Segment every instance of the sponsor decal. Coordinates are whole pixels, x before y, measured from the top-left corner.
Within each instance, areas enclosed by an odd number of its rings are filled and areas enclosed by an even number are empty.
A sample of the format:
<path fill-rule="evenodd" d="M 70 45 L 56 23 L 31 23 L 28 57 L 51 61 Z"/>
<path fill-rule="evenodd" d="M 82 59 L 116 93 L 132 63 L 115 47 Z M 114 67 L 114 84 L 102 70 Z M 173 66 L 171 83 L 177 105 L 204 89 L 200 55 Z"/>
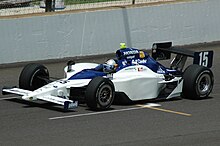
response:
<path fill-rule="evenodd" d="M 127 71 L 132 70 L 136 70 L 136 68 L 134 67 L 130 67 L 125 69 Z"/>
<path fill-rule="evenodd" d="M 122 61 L 122 65 L 124 66 L 127 65 L 127 61 L 125 60 L 126 61 Z"/>
<path fill-rule="evenodd" d="M 166 72 L 160 68 L 162 67 L 159 67 L 157 71 L 157 73 L 162 74 L 164 74 Z"/>
<path fill-rule="evenodd" d="M 134 59 L 135 57 L 135 55 L 131 56 L 128 56 L 127 59 Z"/>
<path fill-rule="evenodd" d="M 145 70 L 147 69 L 142 67 L 138 67 L 134 66 L 136 67 L 131 67 L 124 69 L 127 71 L 136 71 L 140 72 Z"/>
<path fill-rule="evenodd" d="M 132 60 L 132 64 L 143 64 L 147 63 L 147 60 L 145 59 L 135 59 L 137 60 Z"/>
<path fill-rule="evenodd" d="M 68 108 L 71 109 L 76 108 L 78 105 L 78 101 L 76 101 L 72 103 L 69 103 Z"/>
<path fill-rule="evenodd" d="M 138 67 L 137 69 L 140 73 L 140 71 L 144 71 L 144 68 L 142 67 Z"/>
<path fill-rule="evenodd" d="M 133 50 L 124 52 L 123 53 L 124 56 L 131 55 L 139 54 L 139 51 L 137 50 Z"/>
<path fill-rule="evenodd" d="M 67 80 L 62 80 L 58 83 L 65 84 L 67 83 Z"/>
<path fill-rule="evenodd" d="M 108 74 L 105 76 L 111 80 L 113 79 L 113 73 L 109 73 L 111 74 Z"/>

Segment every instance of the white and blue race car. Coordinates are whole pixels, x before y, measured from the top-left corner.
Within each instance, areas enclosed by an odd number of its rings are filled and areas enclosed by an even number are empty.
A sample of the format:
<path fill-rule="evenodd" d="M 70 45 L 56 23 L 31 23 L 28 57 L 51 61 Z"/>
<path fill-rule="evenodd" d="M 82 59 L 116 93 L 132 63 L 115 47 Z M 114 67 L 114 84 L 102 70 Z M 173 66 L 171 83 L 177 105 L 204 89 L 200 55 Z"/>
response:
<path fill-rule="evenodd" d="M 168 99 L 181 96 L 192 99 L 200 99 L 208 97 L 212 90 L 214 82 L 213 72 L 210 69 L 212 65 L 213 55 L 213 51 L 209 51 L 195 52 L 180 48 L 173 47 L 171 42 L 164 43 L 157 43 L 153 44 L 151 57 L 147 52 L 133 48 L 127 48 L 123 43 L 123 47 L 116 51 L 116 58 L 108 60 L 105 64 L 89 63 L 76 63 L 73 61 L 69 61 L 64 69 L 65 74 L 65 78 L 54 81 L 50 80 L 48 69 L 43 65 L 34 63 L 26 65 L 19 76 L 19 88 L 15 87 L 11 88 L 6 87 L 2 89 L 2 94 L 6 94 L 11 93 L 21 95 L 21 98 L 28 101 L 41 100 L 58 104 L 63 106 L 65 110 L 75 108 L 78 106 L 79 101 L 84 101 L 91 110 L 105 110 L 109 108 L 115 99 L 127 102 L 128 101 L 135 101 L 151 99 Z M 156 60 L 171 59 L 171 54 L 172 52 L 175 56 L 169 67 L 165 67 Z M 183 69 L 188 56 L 193 58 L 193 64 Z"/>

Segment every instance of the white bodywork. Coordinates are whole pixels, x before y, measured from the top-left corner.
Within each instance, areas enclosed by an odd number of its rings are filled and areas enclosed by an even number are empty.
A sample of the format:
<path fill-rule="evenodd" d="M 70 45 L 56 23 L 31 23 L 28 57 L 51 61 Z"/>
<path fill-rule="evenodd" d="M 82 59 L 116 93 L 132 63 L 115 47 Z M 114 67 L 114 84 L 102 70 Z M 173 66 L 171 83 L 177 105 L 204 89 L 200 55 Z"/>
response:
<path fill-rule="evenodd" d="M 163 74 L 159 74 L 154 72 L 145 66 L 141 65 L 137 65 L 135 66 L 130 66 L 119 71 L 115 73 L 105 76 L 110 79 L 114 84 L 116 92 L 124 92 L 130 99 L 134 101 L 138 100 L 151 99 L 157 98 L 160 92 L 165 88 L 167 83 L 170 82 L 178 81 L 178 85 L 173 91 L 167 98 L 171 98 L 174 97 L 179 96 L 182 91 L 182 77 L 176 77 L 173 79 L 165 82 L 165 78 Z M 64 67 L 65 74 L 65 78 L 60 80 L 55 81 L 44 86 L 34 91 L 30 91 L 17 88 L 3 89 L 4 92 L 8 92 L 20 95 L 22 95 L 22 99 L 31 101 L 39 99 L 46 101 L 66 106 L 64 105 L 68 102 L 68 108 L 73 108 L 77 107 L 77 102 L 69 100 L 70 88 L 73 87 L 83 87 L 88 85 L 91 79 L 80 79 L 68 80 L 70 77 L 84 69 L 89 69 L 94 68 L 99 64 L 93 63 L 78 63 L 71 66 L 71 71 L 66 72 L 68 67 Z"/>
<path fill-rule="evenodd" d="M 124 92 L 130 99 L 134 101 L 137 100 L 152 99 L 157 97 L 162 89 L 165 88 L 166 84 L 170 82 L 179 81 L 181 80 L 181 77 L 176 77 L 173 79 L 169 81 L 165 81 L 164 75 L 153 72 L 152 70 L 145 66 L 141 65 L 137 65 L 135 66 L 130 66 L 119 71 L 113 74 L 111 74 L 107 75 L 107 78 L 111 79 L 111 80 L 114 84 L 116 93 L 117 92 Z M 99 64 L 91 63 L 79 63 L 72 66 L 72 72 L 67 72 L 67 67 L 64 69 L 66 73 L 67 78 L 71 77 L 73 75 L 79 71 L 80 71 L 84 69 L 88 69 L 96 67 Z M 168 98 L 179 96 L 182 91 L 182 83 L 181 81 L 173 93 Z M 73 80 L 70 82 L 74 83 L 78 80 Z M 87 84 L 88 84 L 90 80 L 88 80 Z M 82 80 L 81 78 L 80 81 Z"/>
<path fill-rule="evenodd" d="M 145 66 L 139 65 L 135 66 L 131 66 L 123 69 L 113 75 L 113 82 L 115 86 L 116 91 L 124 92 L 131 100 L 136 100 L 149 99 L 156 98 L 161 90 L 163 89 L 164 85 L 165 84 L 163 84 L 158 83 L 164 79 L 164 76 L 161 74 L 157 74 L 152 71 Z"/>

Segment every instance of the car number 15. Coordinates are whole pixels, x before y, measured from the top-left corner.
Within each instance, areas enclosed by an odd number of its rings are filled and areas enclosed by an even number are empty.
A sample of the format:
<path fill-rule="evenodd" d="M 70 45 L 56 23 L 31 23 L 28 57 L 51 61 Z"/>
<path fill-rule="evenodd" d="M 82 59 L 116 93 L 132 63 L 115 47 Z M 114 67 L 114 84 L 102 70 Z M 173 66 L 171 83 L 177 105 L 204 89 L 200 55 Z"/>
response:
<path fill-rule="evenodd" d="M 195 52 L 194 57 L 194 64 L 198 64 L 205 67 L 209 67 L 209 69 L 212 65 L 213 55 L 213 51 L 204 51 L 202 52 Z"/>

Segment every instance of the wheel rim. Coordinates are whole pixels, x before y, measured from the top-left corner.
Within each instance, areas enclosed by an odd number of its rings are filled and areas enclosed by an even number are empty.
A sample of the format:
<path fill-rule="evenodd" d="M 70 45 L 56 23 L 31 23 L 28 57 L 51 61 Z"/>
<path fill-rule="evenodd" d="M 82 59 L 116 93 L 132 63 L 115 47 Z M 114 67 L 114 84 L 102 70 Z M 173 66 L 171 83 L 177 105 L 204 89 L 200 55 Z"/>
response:
<path fill-rule="evenodd" d="M 197 90 L 201 96 L 206 96 L 210 91 L 212 86 L 212 82 L 211 78 L 209 74 L 202 74 L 199 78 L 197 84 Z"/>
<path fill-rule="evenodd" d="M 110 85 L 103 85 L 100 89 L 98 93 L 98 102 L 102 107 L 106 107 L 106 106 L 110 105 L 111 101 L 112 101 L 113 93 L 112 89 Z"/>
<path fill-rule="evenodd" d="M 43 76 L 47 76 L 46 72 L 48 71 L 39 69 L 35 71 L 30 81 L 30 88 L 31 86 L 34 90 L 35 89 L 39 88 L 45 85 L 45 82 L 37 77 Z"/>

